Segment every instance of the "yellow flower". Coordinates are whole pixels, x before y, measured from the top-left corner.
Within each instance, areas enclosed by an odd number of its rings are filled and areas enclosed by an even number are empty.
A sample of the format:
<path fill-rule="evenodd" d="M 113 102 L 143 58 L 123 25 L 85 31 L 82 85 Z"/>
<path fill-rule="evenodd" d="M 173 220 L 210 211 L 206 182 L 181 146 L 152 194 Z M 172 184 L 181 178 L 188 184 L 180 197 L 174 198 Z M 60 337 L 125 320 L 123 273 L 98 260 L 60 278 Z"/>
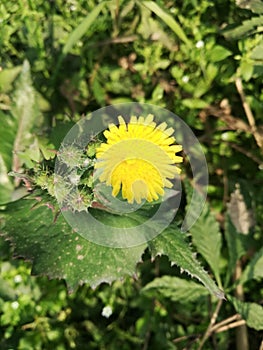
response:
<path fill-rule="evenodd" d="M 127 126 L 122 116 L 118 117 L 119 123 L 119 127 L 113 124 L 109 124 L 109 129 L 103 133 L 108 142 L 100 144 L 97 150 L 96 155 L 97 160 L 95 168 L 101 168 L 101 173 L 99 177 L 100 181 L 113 188 L 112 195 L 115 196 L 122 190 L 122 197 L 130 203 L 136 202 L 141 203 L 142 198 L 150 202 L 157 199 L 164 194 L 164 187 L 171 188 L 173 184 L 167 179 L 173 179 L 176 175 L 180 173 L 180 169 L 174 165 L 182 162 L 183 158 L 175 154 L 183 149 L 181 145 L 175 145 L 175 138 L 171 136 L 174 132 L 174 128 L 167 128 L 167 124 L 163 123 L 157 126 L 153 120 L 154 116 L 150 114 L 145 118 L 132 116 Z"/>

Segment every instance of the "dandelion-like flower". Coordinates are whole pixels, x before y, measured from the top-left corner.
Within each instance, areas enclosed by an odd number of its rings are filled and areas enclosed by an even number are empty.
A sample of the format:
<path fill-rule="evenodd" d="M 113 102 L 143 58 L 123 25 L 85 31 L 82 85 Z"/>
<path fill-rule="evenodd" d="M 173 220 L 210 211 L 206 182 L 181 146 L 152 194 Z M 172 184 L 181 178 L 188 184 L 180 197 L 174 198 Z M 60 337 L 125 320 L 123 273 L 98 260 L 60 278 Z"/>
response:
<path fill-rule="evenodd" d="M 171 188 L 173 184 L 168 180 L 173 178 L 180 173 L 180 169 L 174 165 L 182 162 L 183 158 L 175 154 L 182 150 L 182 145 L 175 145 L 175 138 L 171 135 L 175 132 L 173 128 L 167 128 L 167 123 L 162 123 L 157 127 L 153 115 L 149 114 L 146 118 L 141 116 L 140 117 L 132 116 L 128 125 L 121 116 L 118 117 L 119 125 L 110 124 L 109 129 L 104 132 L 107 142 L 101 144 L 98 148 L 96 154 L 97 161 L 94 167 L 100 170 L 99 180 L 109 186 L 112 186 L 112 194 L 115 198 L 121 189 L 122 193 L 122 197 L 130 203 L 136 202 L 140 204 L 143 198 L 150 202 L 157 199 L 164 194 L 164 187 Z"/>

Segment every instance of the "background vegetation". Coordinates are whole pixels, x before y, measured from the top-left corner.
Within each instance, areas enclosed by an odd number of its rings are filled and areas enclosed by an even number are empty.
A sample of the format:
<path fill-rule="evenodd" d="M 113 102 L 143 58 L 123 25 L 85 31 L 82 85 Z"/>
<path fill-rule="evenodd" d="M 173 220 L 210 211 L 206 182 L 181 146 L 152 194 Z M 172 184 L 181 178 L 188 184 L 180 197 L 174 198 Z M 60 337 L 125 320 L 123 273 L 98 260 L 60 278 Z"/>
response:
<path fill-rule="evenodd" d="M 1 206 L 0 269 L 0 349 L 7 349 L 144 349 L 262 349 L 263 311 L 263 291 L 262 287 L 263 265 L 262 233 L 263 225 L 263 125 L 262 121 L 263 101 L 262 83 L 263 69 L 263 6 L 261 1 L 204 0 L 168 1 L 136 1 L 120 0 L 104 2 L 77 0 L 23 1 L 2 0 L 0 6 L 0 201 Z M 208 202 L 202 215 L 191 231 L 189 239 L 208 273 L 226 293 L 226 301 L 219 300 L 206 289 L 170 263 L 173 259 L 173 249 L 152 261 L 150 251 L 146 249 L 135 271 L 127 269 L 126 277 L 120 281 L 118 275 L 108 280 L 116 280 L 110 285 L 103 283 L 94 289 L 98 283 L 92 275 L 89 283 L 81 283 L 82 277 L 96 265 L 96 250 L 88 265 L 77 265 L 73 276 L 62 275 L 67 261 L 63 261 L 57 272 L 51 264 L 56 247 L 52 238 L 66 230 L 61 220 L 54 230 L 40 224 L 41 219 L 53 220 L 48 197 L 52 191 L 51 181 L 55 155 L 65 134 L 83 115 L 110 104 L 135 101 L 161 106 L 177 114 L 190 126 L 201 143 L 207 159 L 209 173 Z M 21 198 L 31 192 L 30 196 L 41 199 L 36 211 L 32 210 L 32 202 Z M 30 275 L 33 260 L 33 274 L 61 278 L 51 280 L 44 276 L 34 277 Z M 69 280 L 71 295 L 67 291 L 63 277 Z M 32 261 L 13 260 L 12 256 L 25 258 Z M 42 245 L 33 245 L 33 236 L 37 238 Z M 186 180 L 189 176 L 186 169 L 183 175 Z"/>

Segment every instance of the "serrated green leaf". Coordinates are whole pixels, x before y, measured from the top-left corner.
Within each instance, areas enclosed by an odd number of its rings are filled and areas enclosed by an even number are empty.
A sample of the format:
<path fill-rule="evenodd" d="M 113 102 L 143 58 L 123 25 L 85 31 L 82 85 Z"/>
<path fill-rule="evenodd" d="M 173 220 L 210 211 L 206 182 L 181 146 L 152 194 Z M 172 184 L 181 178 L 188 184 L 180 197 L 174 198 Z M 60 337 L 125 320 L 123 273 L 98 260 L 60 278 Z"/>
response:
<path fill-rule="evenodd" d="M 171 299 L 173 301 L 177 301 L 181 303 L 195 302 L 202 297 L 207 296 L 209 292 L 205 287 L 192 281 L 185 280 L 185 279 L 172 276 L 164 276 L 160 278 L 155 278 L 152 282 L 148 283 L 142 290 L 141 292 L 151 296 L 154 295 L 160 295 L 167 298 Z"/>
<path fill-rule="evenodd" d="M 207 204 L 206 204 L 204 209 L 198 220 L 196 222 L 190 229 L 190 233 L 192 236 L 193 243 L 198 251 L 203 257 L 207 262 L 211 268 L 214 274 L 218 284 L 221 285 L 220 272 L 219 266 L 220 264 L 220 254 L 222 242 L 222 239 L 220 231 L 219 226 L 215 218 L 211 213 Z"/>
<path fill-rule="evenodd" d="M 168 14 L 156 3 L 152 1 L 143 1 L 142 4 L 147 8 L 154 13 L 165 23 L 170 27 L 173 31 L 186 45 L 191 46 L 191 44 L 185 33 L 180 25 L 176 22 L 172 16 Z"/>
<path fill-rule="evenodd" d="M 33 262 L 32 274 L 42 274 L 47 275 L 51 278 L 64 278 L 70 290 L 74 290 L 79 284 L 87 283 L 94 287 L 103 282 L 109 282 L 135 273 L 136 263 L 140 261 L 147 244 L 143 244 L 139 246 L 128 248 L 111 248 L 95 244 L 85 239 L 71 229 L 61 214 L 54 220 L 56 209 L 51 197 L 44 197 L 38 202 L 41 196 L 30 197 L 8 204 L 5 209 L 2 216 L 5 223 L 3 230 L 4 237 L 13 243 L 16 256 L 25 258 Z M 224 293 L 216 286 L 214 282 L 202 268 L 194 256 L 182 233 L 174 226 L 168 228 L 164 232 L 148 243 L 153 257 L 160 255 L 167 255 L 173 264 L 175 263 L 194 277 L 200 280 L 210 292 L 220 298 L 224 298 Z M 122 227 L 123 223 L 132 225 L 148 218 L 132 212 L 130 218 L 127 214 L 119 220 L 117 216 L 103 211 L 97 211 L 102 222 Z M 100 234 L 97 230 L 94 234 Z"/>
<path fill-rule="evenodd" d="M 254 303 L 247 302 L 243 302 L 230 295 L 227 295 L 227 299 L 232 303 L 235 309 L 242 317 L 246 322 L 248 326 L 256 330 L 263 330 L 263 308 L 261 305 Z"/>
<path fill-rule="evenodd" d="M 114 280 L 122 278 L 128 275 L 134 275 L 136 263 L 140 261 L 146 245 L 123 249 L 105 247 L 92 243 L 73 231 L 60 214 L 54 222 L 53 203 L 48 199 L 42 199 L 40 206 L 35 198 L 27 198 L 8 204 L 2 216 L 5 221 L 2 235 L 7 239 L 11 241 L 14 246 L 15 256 L 24 258 L 33 262 L 32 273 L 36 275 L 46 275 L 52 278 L 65 279 L 68 287 L 69 291 L 75 290 L 79 284 L 87 283 L 93 287 L 104 282 L 110 283 Z"/>
<path fill-rule="evenodd" d="M 224 293 L 215 283 L 201 266 L 197 259 L 195 258 L 193 253 L 185 239 L 185 235 L 175 226 L 169 226 L 163 233 L 156 237 L 153 241 L 149 242 L 149 246 L 152 256 L 155 257 L 158 255 L 167 255 L 172 264 L 175 264 L 180 267 L 193 277 L 197 278 L 201 282 L 202 282 L 209 291 L 213 294 L 219 298 L 224 299 Z"/>
<path fill-rule="evenodd" d="M 243 283 L 242 284 L 252 279 L 258 279 L 263 278 L 263 248 L 261 248 L 254 256 L 247 266 L 246 266 L 245 270 L 244 270 L 240 280 L 239 283 Z"/>

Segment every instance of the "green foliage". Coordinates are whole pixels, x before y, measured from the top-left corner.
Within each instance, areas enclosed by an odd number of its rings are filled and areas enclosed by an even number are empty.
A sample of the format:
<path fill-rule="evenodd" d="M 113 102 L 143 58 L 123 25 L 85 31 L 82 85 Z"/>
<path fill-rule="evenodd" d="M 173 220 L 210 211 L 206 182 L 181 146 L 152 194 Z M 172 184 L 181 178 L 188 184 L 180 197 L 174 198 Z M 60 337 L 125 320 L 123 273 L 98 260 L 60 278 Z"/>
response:
<path fill-rule="evenodd" d="M 155 278 L 153 282 L 148 283 L 141 291 L 149 296 L 154 297 L 164 296 L 162 297 L 168 298 L 175 302 L 179 302 L 183 304 L 186 304 L 190 302 L 197 302 L 205 296 L 207 296 L 207 290 L 203 287 L 197 285 L 191 281 L 184 280 L 184 279 L 173 276 L 164 276 L 160 278 Z"/>
<path fill-rule="evenodd" d="M 221 234 L 218 223 L 210 212 L 209 207 L 206 205 L 201 215 L 195 224 L 190 230 L 193 242 L 196 247 L 198 251 L 208 263 L 212 270 L 216 278 L 218 284 L 221 286 L 220 273 L 220 261 L 221 249 L 222 241 Z"/>
<path fill-rule="evenodd" d="M 98 284 L 105 282 L 109 283 L 126 275 L 134 273 L 136 263 L 139 261 L 146 246 L 140 246 L 122 250 L 117 248 L 113 249 L 92 243 L 73 232 L 71 227 L 67 224 L 62 215 L 55 218 L 56 212 L 56 207 L 51 198 L 45 198 L 39 203 L 37 197 L 24 199 L 12 203 L 6 207 L 7 216 L 4 230 L 6 238 L 10 239 L 15 246 L 15 255 L 24 258 L 33 262 L 32 274 L 47 275 L 51 278 L 65 279 L 69 289 L 69 291 L 73 291 L 80 284 L 87 283 L 95 288 Z"/>
<path fill-rule="evenodd" d="M 263 278 L 263 248 L 261 248 L 253 257 L 252 259 L 246 267 L 243 273 L 239 282 L 239 283 L 243 283 L 242 284 L 252 279 L 257 279 L 259 280 Z"/>
<path fill-rule="evenodd" d="M 205 272 L 196 259 L 195 259 L 193 254 L 187 246 L 183 237 L 183 234 L 178 230 L 177 232 L 171 228 L 170 228 L 167 233 L 165 232 L 160 235 L 155 239 L 149 243 L 150 249 L 153 253 L 154 256 L 161 255 L 167 255 L 173 264 L 177 264 L 184 272 L 184 270 L 190 275 L 198 279 L 205 285 L 208 290 L 219 298 L 224 298 L 224 293 L 219 289 Z"/>
<path fill-rule="evenodd" d="M 254 303 L 246 303 L 242 302 L 235 298 L 231 296 L 229 298 L 236 310 L 246 321 L 248 326 L 257 330 L 262 330 L 263 328 L 263 320 L 262 322 L 263 316 L 263 307 L 258 304 Z"/>
<path fill-rule="evenodd" d="M 123 249 L 106 247 L 92 243 L 73 231 L 61 215 L 57 217 L 58 210 L 50 197 L 44 198 L 39 203 L 39 196 L 34 195 L 34 198 L 27 197 L 6 206 L 5 213 L 2 217 L 5 221 L 3 232 L 4 237 L 12 242 L 15 247 L 15 255 L 24 258 L 33 262 L 33 273 L 39 275 L 45 274 L 52 278 L 64 278 L 71 292 L 80 284 L 87 283 L 93 287 L 104 282 L 109 282 L 135 273 L 135 266 L 140 260 L 147 245 L 143 245 Z M 153 257 L 160 255 L 167 255 L 173 264 L 176 264 L 194 277 L 200 280 L 211 292 L 221 298 L 223 294 L 209 277 L 202 269 L 185 241 L 181 232 L 175 227 L 171 227 L 149 243 L 149 247 Z M 110 225 L 117 225 L 120 220 L 126 224 L 133 223 L 134 219 L 132 215 L 119 218 L 110 213 L 104 213 L 103 221 Z M 137 216 L 137 220 L 144 219 Z M 97 217 L 100 218 L 100 212 Z M 91 225 L 90 232 L 93 229 Z"/>
<path fill-rule="evenodd" d="M 245 320 L 251 349 L 259 349 L 262 338 L 262 255 L 263 204 L 262 175 L 262 78 L 263 72 L 262 41 L 262 1 L 190 1 L 89 1 L 59 0 L 46 2 L 41 0 L 17 2 L 4 0 L 0 5 L 0 138 L 1 142 L 0 153 L 0 349 L 13 349 L 138 349 L 231 349 L 235 348 L 234 330 L 220 330 L 220 321 L 227 322 L 236 312 Z M 72 230 L 63 218 L 54 199 L 54 160 L 64 136 L 81 117 L 105 105 L 131 101 L 153 104 L 167 108 L 182 118 L 199 138 L 207 159 L 209 174 L 208 200 L 198 221 L 191 227 L 189 237 L 179 229 L 189 205 L 191 193 L 191 168 L 186 158 L 183 169 L 185 194 L 176 220 L 165 232 L 146 244 L 126 249 L 104 247 L 88 241 Z M 146 220 L 149 209 L 145 208 L 140 212 L 123 217 L 102 210 L 90 209 L 100 219 L 117 226 L 138 224 Z M 93 199 L 92 169 L 92 165 L 78 170 L 86 196 L 85 208 L 89 207 Z M 216 326 L 206 342 L 201 343 L 217 304 Z M 81 156 L 93 160 L 97 140 Z M 236 184 L 240 184 L 240 194 L 235 205 L 230 206 Z M 235 85 L 238 77 L 243 83 L 243 91 L 238 91 Z M 194 209 L 202 204 L 195 198 Z M 30 277 L 30 273 L 49 277 Z M 227 301 L 218 301 L 225 293 Z M 199 184 L 194 182 L 193 187 L 198 190 Z"/>

